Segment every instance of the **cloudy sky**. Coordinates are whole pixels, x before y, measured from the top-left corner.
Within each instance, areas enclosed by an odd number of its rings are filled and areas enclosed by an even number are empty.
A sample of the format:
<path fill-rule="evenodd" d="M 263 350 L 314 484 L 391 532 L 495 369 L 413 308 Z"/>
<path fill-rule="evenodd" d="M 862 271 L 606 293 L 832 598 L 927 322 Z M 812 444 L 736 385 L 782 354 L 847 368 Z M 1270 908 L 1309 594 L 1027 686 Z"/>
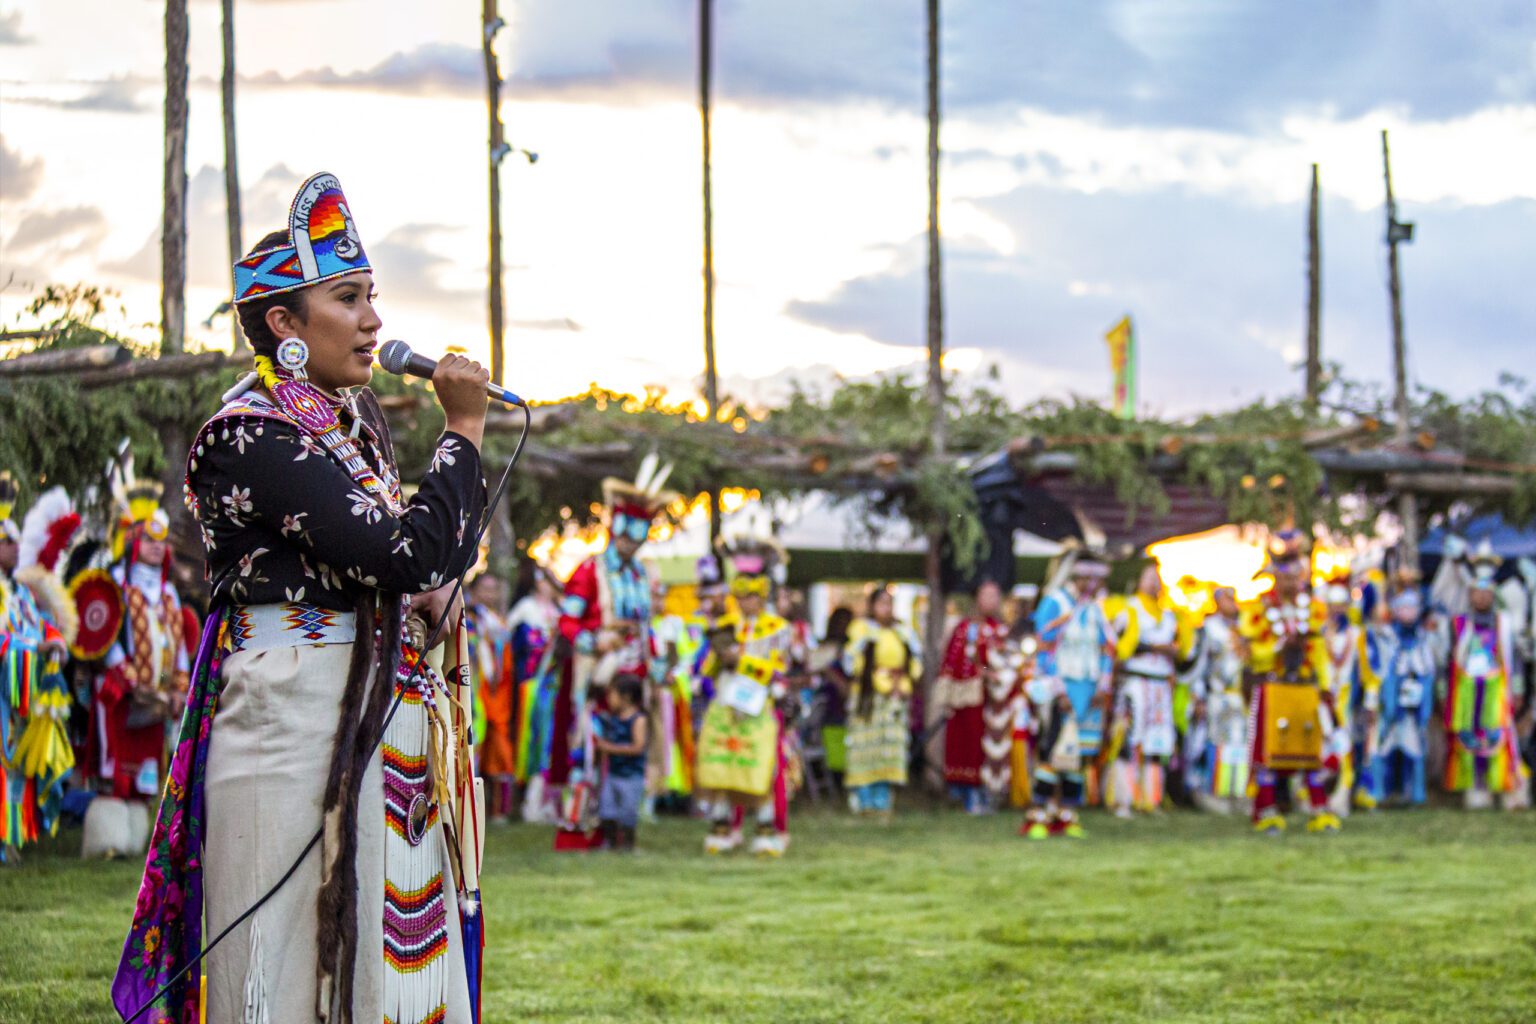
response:
<path fill-rule="evenodd" d="M 1389 355 L 1379 130 L 1390 128 L 1400 213 L 1420 234 L 1402 256 L 1413 378 L 1459 392 L 1495 385 L 1500 371 L 1527 372 L 1536 332 L 1536 8 L 1524 0 L 1300 2 L 1176 0 L 946 0 L 943 45 L 947 331 L 957 371 L 997 365 L 1015 398 L 1108 392 L 1103 330 L 1129 311 L 1142 344 L 1142 405 L 1178 413 L 1296 389 L 1304 328 L 1305 203 L 1311 162 L 1322 165 L 1325 356 L 1356 378 L 1386 381 Z M 788 380 L 866 374 L 919 363 L 924 334 L 924 29 L 922 0 L 717 0 L 715 184 L 718 349 L 721 372 L 738 395 L 768 396 Z M 540 158 L 504 164 L 509 385 L 549 399 L 587 386 L 696 388 L 701 368 L 699 126 L 694 100 L 695 0 L 502 0 L 509 25 L 500 37 L 509 138 Z M 238 0 L 239 148 L 247 243 L 280 224 L 299 180 L 322 168 L 341 176 L 379 281 L 386 332 L 429 352 L 454 344 L 485 352 L 485 113 L 476 0 Z M 0 0 L 0 320 L 13 326 L 34 287 L 49 281 L 106 283 L 124 296 L 112 326 L 148 338 L 158 317 L 158 238 L 162 165 L 162 4 L 148 0 Z M 228 343 L 228 321 L 202 322 L 228 293 L 218 89 L 219 4 L 192 0 L 189 329 L 206 343 Z"/>

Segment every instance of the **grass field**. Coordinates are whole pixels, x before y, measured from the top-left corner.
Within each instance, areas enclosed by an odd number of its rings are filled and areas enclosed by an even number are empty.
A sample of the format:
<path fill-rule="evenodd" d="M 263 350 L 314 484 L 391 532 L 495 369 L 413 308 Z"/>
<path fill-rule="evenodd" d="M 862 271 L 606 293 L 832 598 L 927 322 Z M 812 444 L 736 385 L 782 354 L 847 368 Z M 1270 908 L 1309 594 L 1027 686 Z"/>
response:
<path fill-rule="evenodd" d="M 1130 824 L 1090 815 L 1088 840 L 1029 844 L 1012 834 L 1017 818 L 908 812 L 887 828 L 834 815 L 800 817 L 790 858 L 776 863 L 702 857 L 699 825 L 674 819 L 642 831 L 638 857 L 553 855 L 548 830 L 513 826 L 494 832 L 489 845 L 486 1022 L 710 1021 L 749 1022 L 1332 1022 L 1536 1022 L 1536 817 L 1440 811 L 1356 817 L 1338 837 L 1292 833 L 1278 840 L 1248 835 L 1243 822 L 1180 813 Z M 105 994 L 134 897 L 139 867 L 125 863 L 82 863 L 68 856 L 79 836 L 70 833 L 0 875 L 0 1022 L 112 1021 Z"/>

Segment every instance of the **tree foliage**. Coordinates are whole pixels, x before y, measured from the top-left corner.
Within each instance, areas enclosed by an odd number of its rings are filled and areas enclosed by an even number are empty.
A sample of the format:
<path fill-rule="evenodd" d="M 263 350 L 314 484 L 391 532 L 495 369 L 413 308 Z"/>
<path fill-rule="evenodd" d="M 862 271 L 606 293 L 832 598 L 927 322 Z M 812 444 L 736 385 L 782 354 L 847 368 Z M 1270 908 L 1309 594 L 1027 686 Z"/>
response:
<path fill-rule="evenodd" d="M 897 373 L 872 380 L 843 381 L 825 392 L 796 387 L 777 407 L 752 410 L 726 397 L 716 422 L 704 423 L 692 402 L 677 403 L 657 389 L 635 396 L 597 387 L 563 401 L 571 415 L 528 443 L 559 471 L 513 475 L 505 508 L 516 536 L 525 540 L 565 521 L 594 519 L 604 472 L 631 473 L 647 451 L 656 451 L 674 466 L 670 486 L 689 495 L 725 485 L 749 486 L 771 496 L 820 489 L 860 501 L 874 519 L 900 517 L 925 530 L 942 525 L 950 553 L 964 568 L 982 554 L 983 536 L 967 474 L 969 462 L 1011 443 L 1033 450 L 1071 453 L 1079 480 L 1110 486 L 1132 516 L 1168 510 L 1167 484 L 1185 483 L 1222 498 L 1233 522 L 1319 522 L 1350 529 L 1343 512 L 1362 482 L 1326 476 L 1305 442 L 1309 432 L 1385 416 L 1386 403 L 1379 391 L 1337 379 L 1318 410 L 1296 399 L 1265 401 L 1193 417 L 1123 420 L 1096 402 L 1074 397 L 1014 405 L 1002 393 L 995 374 L 973 383 L 954 382 L 946 394 L 947 453 L 937 458 L 929 450 L 929 406 L 922 380 Z M 102 471 L 121 439 L 128 437 L 142 473 L 166 469 L 165 437 L 187 436 L 211 413 L 236 374 L 232 371 L 191 380 L 150 380 L 86 390 L 65 377 L 21 378 L 0 385 L 0 465 L 20 470 L 26 502 L 38 484 L 62 484 L 76 494 L 100 482 Z M 1415 395 L 1414 424 L 1479 467 L 1515 477 L 1513 494 L 1483 498 L 1480 505 L 1524 522 L 1536 514 L 1536 395 L 1523 380 L 1505 377 L 1497 388 L 1460 400 L 1429 389 Z M 407 479 L 423 470 L 443 421 L 423 383 L 379 374 L 372 386 L 383 396 L 416 396 L 392 417 L 397 450 Z M 95 325 L 110 298 L 90 289 L 48 289 L 31 308 L 34 316 L 53 314 L 56 335 L 43 345 L 63 348 L 121 341 Z M 485 452 L 488 471 L 496 471 L 511 454 L 516 434 L 489 434 Z"/>

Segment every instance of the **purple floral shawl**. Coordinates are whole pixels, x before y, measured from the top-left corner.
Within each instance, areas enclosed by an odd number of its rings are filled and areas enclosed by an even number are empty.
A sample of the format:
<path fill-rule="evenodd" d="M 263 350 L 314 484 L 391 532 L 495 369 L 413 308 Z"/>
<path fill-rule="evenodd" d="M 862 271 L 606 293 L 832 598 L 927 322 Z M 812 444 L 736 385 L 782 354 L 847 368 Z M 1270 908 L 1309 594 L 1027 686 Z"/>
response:
<path fill-rule="evenodd" d="M 211 729 L 217 705 L 222 654 L 219 642 L 225 617 L 222 609 L 215 609 L 205 626 L 193 668 L 187 703 L 147 855 L 133 920 L 111 988 L 112 1003 L 125 1021 L 171 980 L 171 975 L 202 950 L 204 786 Z M 200 969 L 195 967 L 177 979 L 140 1019 L 150 1024 L 198 1024 L 200 1016 Z"/>

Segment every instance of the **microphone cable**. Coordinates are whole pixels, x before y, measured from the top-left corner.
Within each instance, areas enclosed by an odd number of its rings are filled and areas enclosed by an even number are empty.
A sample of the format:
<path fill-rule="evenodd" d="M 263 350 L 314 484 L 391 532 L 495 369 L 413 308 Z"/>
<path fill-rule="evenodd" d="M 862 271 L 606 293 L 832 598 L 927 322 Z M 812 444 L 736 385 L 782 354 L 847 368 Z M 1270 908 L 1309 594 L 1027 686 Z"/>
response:
<path fill-rule="evenodd" d="M 325 828 L 322 823 L 278 881 L 174 973 L 167 982 L 130 1016 L 124 1019 L 124 1024 L 131 1024 L 138 1020 L 181 980 L 184 975 L 197 965 L 237 927 L 259 910 L 288 882 L 322 838 Z M 473 539 L 476 550 L 493 520 L 495 511 L 506 491 L 512 471 L 520 459 L 531 428 L 531 413 L 526 404 L 518 403 L 525 417 L 519 438 Z M 396 691 L 367 759 L 370 764 L 400 704 L 403 695 L 427 662 L 426 653 L 435 647 L 449 618 L 445 612 L 438 620 L 423 646 L 423 653 L 404 682 Z M 461 594 L 465 577 L 474 563 L 470 562 L 455 580 L 447 604 L 449 610 Z"/>

